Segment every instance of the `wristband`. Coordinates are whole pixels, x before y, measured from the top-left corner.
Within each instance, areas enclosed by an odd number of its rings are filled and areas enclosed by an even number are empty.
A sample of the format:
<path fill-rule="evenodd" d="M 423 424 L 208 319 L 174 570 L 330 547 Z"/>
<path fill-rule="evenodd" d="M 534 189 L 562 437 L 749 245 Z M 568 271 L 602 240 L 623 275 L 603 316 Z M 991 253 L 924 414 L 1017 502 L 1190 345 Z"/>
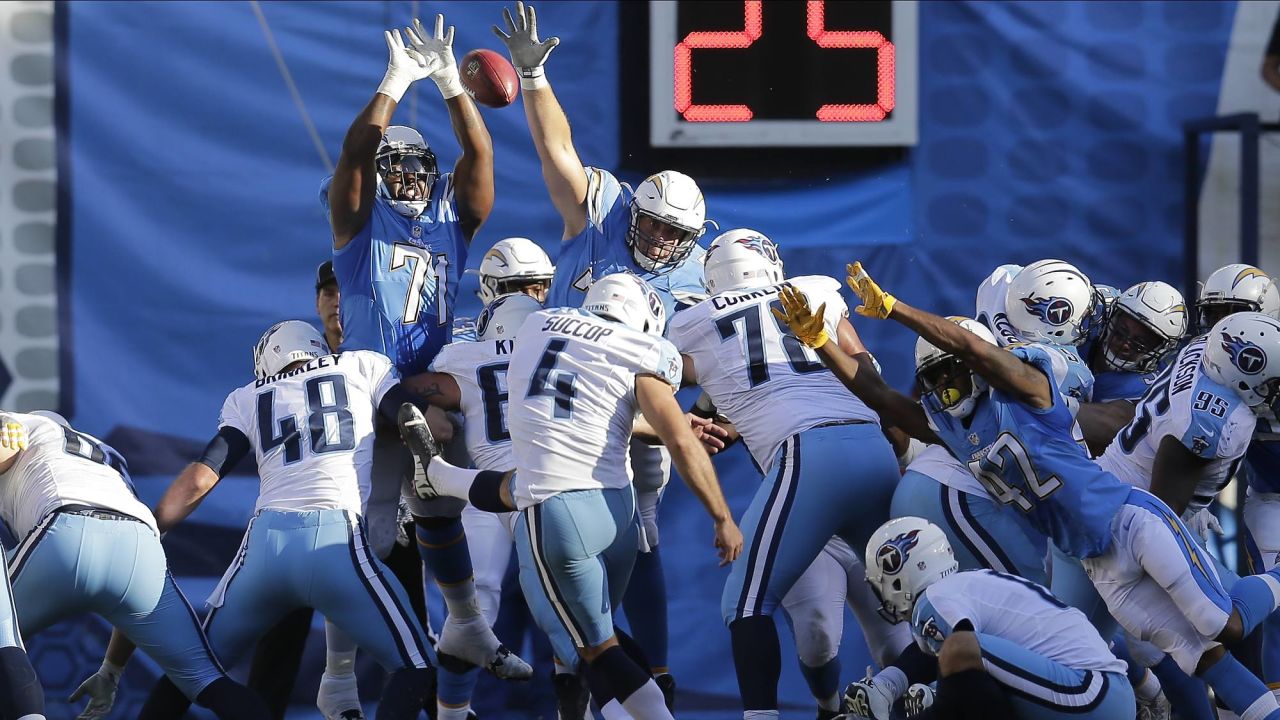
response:
<path fill-rule="evenodd" d="M 534 67 L 522 67 L 517 69 L 521 78 L 520 82 L 522 90 L 533 90 L 548 87 L 548 83 L 545 76 L 545 70 L 543 66 L 539 65 Z"/>
<path fill-rule="evenodd" d="M 398 103 L 399 103 L 412 83 L 412 79 L 404 77 L 396 72 L 392 69 L 388 69 L 376 92 L 386 95 Z"/>
<path fill-rule="evenodd" d="M 444 79 L 439 79 L 433 78 L 444 100 L 448 100 L 464 93 L 464 89 L 462 85 L 458 74 L 455 73 Z"/>

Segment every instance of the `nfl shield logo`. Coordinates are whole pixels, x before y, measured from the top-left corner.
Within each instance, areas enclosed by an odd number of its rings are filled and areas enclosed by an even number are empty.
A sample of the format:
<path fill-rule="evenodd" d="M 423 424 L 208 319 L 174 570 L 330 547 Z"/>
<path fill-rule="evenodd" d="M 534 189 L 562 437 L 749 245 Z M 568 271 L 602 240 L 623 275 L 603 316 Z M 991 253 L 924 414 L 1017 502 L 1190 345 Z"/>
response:
<path fill-rule="evenodd" d="M 421 225 L 414 224 L 411 229 L 411 234 L 416 238 L 421 238 L 423 230 Z"/>
<path fill-rule="evenodd" d="M 973 445 L 976 446 L 980 444 L 980 437 L 975 433 L 971 433 L 968 437 L 969 442 Z"/>

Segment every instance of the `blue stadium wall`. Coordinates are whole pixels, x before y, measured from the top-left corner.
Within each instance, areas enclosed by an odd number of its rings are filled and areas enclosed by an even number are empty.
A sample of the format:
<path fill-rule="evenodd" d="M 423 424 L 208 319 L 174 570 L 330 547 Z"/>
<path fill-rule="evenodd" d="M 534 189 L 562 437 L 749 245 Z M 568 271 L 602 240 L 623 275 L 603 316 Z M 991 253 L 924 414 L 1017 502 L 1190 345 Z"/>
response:
<path fill-rule="evenodd" d="M 352 117 L 368 101 L 386 64 L 381 30 L 442 9 L 457 28 L 456 49 L 502 48 L 488 29 L 500 15 L 501 3 L 129 3 L 64 3 L 57 7 L 59 201 L 58 214 L 63 406 L 78 426 L 115 444 L 130 459 L 142 498 L 152 503 L 213 432 L 223 397 L 251 376 L 250 347 L 264 328 L 281 318 L 313 318 L 312 272 L 328 255 L 329 232 L 316 194 Z M 750 185 L 701 173 L 710 215 L 724 228 L 749 225 L 778 241 L 790 274 L 830 272 L 860 257 L 887 288 L 921 307 L 948 313 L 970 313 L 976 284 L 996 265 L 1054 256 L 1074 261 L 1096 280 L 1124 287 L 1138 280 L 1179 278 L 1181 217 L 1180 122 L 1215 112 L 1234 2 L 1109 3 L 931 2 L 920 5 L 920 142 L 903 160 L 858 173 L 791 182 L 785 173 Z M 738 717 L 729 645 L 717 608 L 725 571 L 716 568 L 706 520 L 688 492 L 676 484 L 665 499 L 662 521 L 666 557 L 671 609 L 672 667 L 684 689 L 683 717 Z M 619 98 L 648 89 L 618 84 L 619 10 L 611 3 L 539 3 L 544 32 L 562 37 L 548 73 L 573 125 L 583 162 L 612 169 L 621 163 Z M 547 197 L 520 107 L 484 111 L 496 152 L 498 201 L 467 263 L 473 268 L 492 241 L 511 235 L 532 237 L 554 254 L 561 225 Z M 183 589 L 198 603 L 229 561 L 253 506 L 257 482 L 247 472 L 227 478 L 166 544 Z M 107 635 L 93 619 L 64 624 L 29 642 L 49 698 L 51 718 L 75 717 L 63 699 L 96 666 Z M 395 119 L 419 128 L 448 167 L 457 147 L 434 86 L 425 82 L 409 93 Z M 513 689 L 486 684 L 477 705 L 483 717 L 532 717 L 552 710 L 546 679 Z M 896 386 L 909 383 L 912 338 L 895 327 L 858 319 L 856 325 Z M 735 449 L 717 461 L 734 509 L 744 510 L 758 480 L 743 452 Z M 155 669 L 141 661 L 129 670 L 115 717 L 133 717 Z M 321 635 L 315 632 L 295 697 L 302 718 L 323 662 Z M 793 661 L 784 661 L 783 714 L 810 713 L 811 704 Z M 844 677 L 859 674 L 867 658 L 849 617 Z M 467 276 L 457 313 L 475 313 L 474 278 Z M 361 660 L 364 695 L 376 697 L 378 672 Z"/>

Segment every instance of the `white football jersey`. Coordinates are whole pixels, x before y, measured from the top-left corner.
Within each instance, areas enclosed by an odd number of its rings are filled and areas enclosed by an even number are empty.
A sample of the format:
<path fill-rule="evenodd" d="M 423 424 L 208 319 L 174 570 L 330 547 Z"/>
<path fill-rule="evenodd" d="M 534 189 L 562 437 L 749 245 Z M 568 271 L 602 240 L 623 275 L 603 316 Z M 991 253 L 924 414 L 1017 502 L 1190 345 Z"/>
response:
<path fill-rule="evenodd" d="M 1008 264 L 997 267 L 989 277 L 979 285 L 976 295 L 976 318 L 990 329 L 996 338 L 999 345 L 1003 346 L 1023 341 L 1007 318 L 1006 303 L 1008 288 L 1018 273 L 1022 270 L 1022 265 Z"/>
<path fill-rule="evenodd" d="M 767 473 L 780 446 L 788 437 L 823 423 L 856 420 L 878 423 L 878 416 L 853 394 L 819 361 L 815 353 L 800 342 L 771 314 L 770 307 L 784 283 L 803 292 L 814 309 L 826 304 L 824 319 L 834 341 L 838 322 L 847 315 L 847 307 L 839 292 L 840 282 L 826 276 L 805 276 L 762 288 L 721 293 L 675 315 L 670 322 L 667 335 L 682 353 L 692 358 L 697 382 L 714 402 L 718 411 L 734 423 L 758 466 Z"/>
<path fill-rule="evenodd" d="M 929 444 L 917 454 L 906 470 L 920 473 L 944 485 L 969 494 L 987 497 L 987 491 L 971 472 L 966 464 L 959 462 L 942 444 Z"/>
<path fill-rule="evenodd" d="M 1124 673 L 1127 666 L 1113 654 L 1083 613 L 1062 603 L 1043 587 L 1021 578 L 988 570 L 955 573 L 930 585 L 913 610 L 912 631 L 918 645 L 928 653 L 937 654 L 943 641 L 960 621 L 968 618 L 976 632 L 999 637 L 1025 649 L 1073 669 Z"/>
<path fill-rule="evenodd" d="M 243 432 L 254 448 L 261 484 L 255 511 L 268 508 L 299 511 L 345 509 L 361 516 L 369 496 L 378 403 L 400 378 L 388 358 L 374 351 L 350 351 L 318 357 L 291 371 L 255 381 L 233 391 L 225 401 L 218 424 Z"/>
<path fill-rule="evenodd" d="M 639 407 L 635 392 L 635 376 L 650 373 L 679 388 L 683 361 L 670 342 L 578 309 L 562 308 L 533 312 L 519 329 L 507 376 L 510 399 L 508 418 L 516 469 L 515 500 L 520 511 L 563 491 L 626 487 L 631 481 L 628 446 Z"/>
<path fill-rule="evenodd" d="M 1247 449 L 1256 425 L 1256 418 L 1252 410 L 1229 388 L 1214 382 L 1203 373 L 1202 361 L 1207 339 L 1202 336 L 1189 343 L 1157 377 L 1138 403 L 1133 420 L 1121 430 L 1098 461 L 1099 465 L 1125 482 L 1149 490 L 1154 461 L 1161 442 L 1167 436 L 1173 435 L 1192 453 L 1209 462 L 1203 478 L 1194 491 L 1187 509 L 1194 511 L 1207 506 L 1228 482 Z"/>
<path fill-rule="evenodd" d="M 515 467 L 507 418 L 509 393 L 507 380 L 510 357 L 515 343 L 511 338 L 498 340 L 454 342 L 444 347 L 432 362 L 431 370 L 449 374 L 457 382 L 460 392 L 460 404 L 464 419 L 464 434 L 468 453 L 475 467 L 482 470 L 506 471 Z"/>
<path fill-rule="evenodd" d="M 44 516 L 62 506 L 79 505 L 109 509 L 135 517 L 155 529 L 156 523 L 151 511 L 135 496 L 124 460 L 114 449 L 92 436 L 61 425 L 45 417 L 18 413 L 8 413 L 25 427 L 29 436 L 27 448 L 21 451 L 9 471 L 0 475 L 0 516 L 19 540 L 31 532 Z"/>

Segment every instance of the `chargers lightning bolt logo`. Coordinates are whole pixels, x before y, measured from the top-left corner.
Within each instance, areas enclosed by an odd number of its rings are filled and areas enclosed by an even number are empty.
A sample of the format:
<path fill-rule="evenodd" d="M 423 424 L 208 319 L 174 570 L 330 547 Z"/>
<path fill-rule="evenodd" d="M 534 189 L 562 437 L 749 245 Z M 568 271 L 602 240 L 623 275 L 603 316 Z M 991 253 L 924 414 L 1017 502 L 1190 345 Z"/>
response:
<path fill-rule="evenodd" d="M 1066 324 L 1073 314 L 1074 309 L 1072 304 L 1068 299 L 1061 297 L 1040 298 L 1032 296 L 1021 299 L 1028 311 L 1050 325 L 1057 326 Z"/>
<path fill-rule="evenodd" d="M 1223 331 L 1221 333 L 1223 349 L 1227 351 L 1234 365 L 1242 372 L 1248 375 L 1255 375 L 1261 372 L 1267 366 L 1267 355 L 1259 346 L 1252 342 Z"/>
<path fill-rule="evenodd" d="M 917 529 L 897 536 L 883 543 L 877 551 L 876 558 L 883 572 L 890 575 L 897 574 L 904 566 L 910 550 L 916 546 L 919 541 L 918 536 L 920 531 Z"/>

